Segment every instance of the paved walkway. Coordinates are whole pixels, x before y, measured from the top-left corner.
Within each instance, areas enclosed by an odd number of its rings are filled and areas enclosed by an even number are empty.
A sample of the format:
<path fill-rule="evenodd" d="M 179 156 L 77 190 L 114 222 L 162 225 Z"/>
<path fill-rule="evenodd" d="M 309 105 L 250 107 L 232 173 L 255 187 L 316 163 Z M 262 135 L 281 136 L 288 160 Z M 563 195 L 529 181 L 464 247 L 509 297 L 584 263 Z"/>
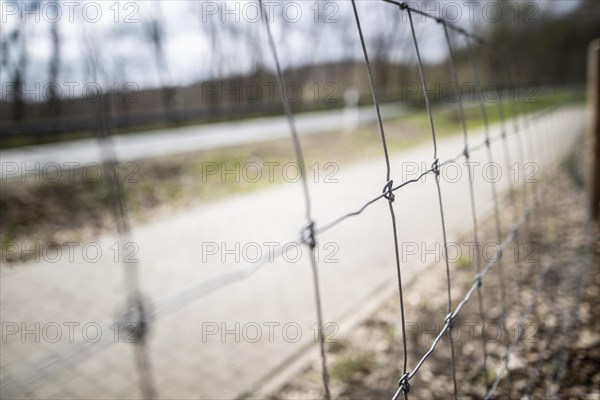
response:
<path fill-rule="evenodd" d="M 0 283 L 2 333 L 0 373 L 2 398 L 141 398 L 132 345 L 114 339 L 114 323 L 125 298 L 122 264 L 114 261 L 115 252 L 110 248 L 115 238 L 104 237 L 83 251 L 83 244 L 74 247 L 71 261 L 65 251 L 56 263 L 42 260 L 12 269 L 3 268 Z M 148 347 L 159 398 L 231 398 L 258 388 L 314 342 L 315 307 L 311 273 L 305 249 L 296 262 L 295 246 L 291 246 L 284 257 L 278 257 L 249 278 L 186 303 L 154 321 Z M 155 220 L 134 229 L 132 239 L 137 245 L 143 291 L 157 306 L 217 274 L 234 271 L 274 243 L 284 243 L 297 237 L 305 221 L 301 185 L 290 183 L 187 210 L 171 218 Z M 396 278 L 390 220 L 385 200 L 319 236 L 319 267 L 325 320 L 344 330 L 349 319 L 373 294 L 393 284 Z M 385 182 L 384 158 L 342 167 L 336 176 L 338 183 L 310 183 L 314 217 L 318 227 L 347 211 L 353 211 L 381 192 Z M 395 206 L 401 243 L 425 244 L 431 250 L 441 235 L 435 184 L 431 177 L 424 182 L 413 184 L 397 192 Z M 552 149 L 565 153 L 584 126 L 583 108 L 570 108 L 532 125 L 532 142 L 542 144 L 533 154 L 541 167 L 554 160 Z M 454 182 L 450 170 L 442 185 L 450 241 L 471 225 L 466 170 L 460 162 L 462 177 Z M 397 182 L 416 165 L 428 169 L 432 161 L 432 146 L 428 143 L 406 152 L 392 154 L 392 170 Z M 475 168 L 476 199 L 480 216 L 490 213 L 491 187 L 483 180 L 482 169 Z M 462 150 L 462 136 L 455 136 L 438 142 L 439 160 L 451 158 Z M 402 267 L 406 282 L 433 261 L 416 255 L 407 257 Z M 504 166 L 502 147 L 499 142 L 493 144 L 495 159 Z M 511 160 L 518 159 L 514 135 L 509 140 Z M 473 154 L 472 162 L 486 162 L 485 149 Z M 484 141 L 481 131 L 470 136 L 474 145 Z M 548 131 L 561 143 L 549 149 Z M 500 182 L 499 192 L 506 193 L 507 179 Z M 93 251 L 102 248 L 101 257 Z M 491 135 L 499 133 L 495 126 Z"/>
<path fill-rule="evenodd" d="M 123 162 L 149 158 L 265 141 L 290 137 L 286 116 L 274 116 L 230 122 L 225 122 L 167 129 L 144 133 L 134 133 L 116 136 L 112 139 L 117 158 Z M 4 166 L 1 170 L 2 180 L 19 178 L 22 171 L 38 171 L 47 163 L 78 163 L 76 166 L 102 161 L 97 139 L 83 139 L 70 142 L 22 147 L 0 151 L 0 157 Z M 300 134 L 308 135 L 340 130 L 340 124 L 351 126 L 369 123 L 376 119 L 371 106 L 296 114 L 296 119 Z M 400 103 L 382 104 L 382 115 L 386 118 L 393 118 L 405 114 L 407 109 Z"/>

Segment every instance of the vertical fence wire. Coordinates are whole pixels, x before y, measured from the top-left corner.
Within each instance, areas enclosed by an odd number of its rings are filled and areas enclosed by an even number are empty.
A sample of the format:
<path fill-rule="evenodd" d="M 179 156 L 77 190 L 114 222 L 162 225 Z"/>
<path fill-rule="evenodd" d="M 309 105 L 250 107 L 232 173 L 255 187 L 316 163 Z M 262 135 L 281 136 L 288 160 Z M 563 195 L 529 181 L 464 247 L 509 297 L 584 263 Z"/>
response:
<path fill-rule="evenodd" d="M 402 367 L 403 375 L 399 382 L 399 388 L 394 397 L 397 398 L 402 392 L 407 400 L 410 388 L 408 381 L 407 360 L 407 347 L 405 323 L 404 302 L 402 286 L 402 279 L 398 241 L 397 224 L 393 204 L 395 197 L 393 190 L 393 181 L 391 178 L 391 169 L 384 128 L 381 116 L 378 98 L 373 75 L 372 68 L 365 41 L 355 0 L 352 0 L 353 11 L 364 57 L 372 96 L 377 118 L 386 165 L 386 183 L 383 189 L 384 196 L 388 201 L 393 233 L 395 259 L 398 283 L 398 289 L 400 308 L 403 346 L 403 360 Z"/>
<path fill-rule="evenodd" d="M 433 145 L 433 163 L 432 167 L 434 171 L 438 199 L 441 221 L 442 231 L 444 246 L 447 292 L 447 313 L 446 321 L 449 327 L 447 332 L 449 340 L 451 357 L 451 373 L 453 385 L 453 395 L 456 400 L 458 397 L 458 390 L 456 376 L 456 365 L 454 343 L 452 339 L 452 313 L 451 282 L 448 255 L 447 237 L 444 214 L 442 195 L 440 184 L 440 177 L 438 153 L 436 135 L 428 92 L 426 79 L 417 39 L 415 34 L 412 14 L 410 9 L 401 6 L 401 10 L 406 9 L 412 34 L 414 47 L 418 63 L 418 68 L 424 97 L 426 106 Z"/>
<path fill-rule="evenodd" d="M 458 90 L 458 106 L 464 143 L 464 148 L 463 153 L 466 163 L 469 163 L 470 156 L 469 152 L 468 135 L 468 131 L 464 111 L 463 101 L 455 61 L 454 52 L 447 26 L 446 24 L 442 24 L 444 30 L 444 34 L 448 49 L 449 60 L 450 64 L 451 78 Z M 478 275 L 481 271 L 481 257 L 480 244 L 478 234 L 478 227 L 473 178 L 473 170 L 467 165 L 469 188 L 470 209 L 471 213 L 473 238 L 474 242 L 476 269 Z M 484 378 L 485 389 L 488 390 L 488 379 L 487 364 L 488 356 L 486 335 L 484 331 L 485 321 L 482 289 L 480 285 L 477 289 L 478 311 L 481 325 L 482 351 L 482 370 Z"/>
<path fill-rule="evenodd" d="M 511 353 L 515 350 L 518 343 L 522 341 L 526 330 L 518 328 L 515 339 L 508 347 L 503 357 L 504 362 L 500 367 L 497 373 L 494 381 L 484 398 L 487 400 L 493 398 L 497 390 L 499 385 L 505 374 L 510 372 L 508 364 Z M 538 293 L 546 283 L 547 276 L 552 268 L 557 268 L 559 263 L 554 261 L 546 263 L 536 276 L 538 278 L 529 302 L 523 314 L 523 318 L 518 323 L 519 325 L 523 325 L 525 320 L 533 310 L 535 306 Z M 553 249 L 556 254 L 560 254 L 562 243 L 558 238 L 562 238 L 562 227 L 560 232 L 557 234 L 554 242 Z M 509 396 L 510 394 L 511 385 L 509 385 Z"/>
<path fill-rule="evenodd" d="M 517 178 L 518 182 L 522 179 L 521 190 L 522 192 L 520 196 L 521 202 L 521 207 L 524 211 L 530 201 L 529 186 L 527 180 L 524 175 L 526 155 L 525 154 L 522 134 L 523 130 L 519 124 L 519 119 L 515 105 L 515 93 L 512 92 L 511 98 L 508 102 L 508 112 L 513 123 L 513 133 L 515 137 L 517 150 L 517 158 L 519 162 L 517 166 Z M 516 84 L 512 78 L 511 69 L 507 64 L 498 60 L 499 70 L 501 74 L 508 83 L 508 86 L 514 88 Z M 524 227 L 524 235 L 520 235 L 526 244 L 531 239 L 530 219 L 528 214 Z M 529 270 L 525 272 L 529 275 Z"/>
<path fill-rule="evenodd" d="M 150 356 L 149 358 L 147 337 L 150 323 L 149 318 L 150 311 L 148 305 L 144 302 L 139 281 L 139 263 L 123 263 L 123 267 L 126 293 L 125 323 L 119 327 L 120 333 L 124 330 L 129 330 L 134 346 L 135 363 L 140 377 L 140 389 L 144 398 L 151 399 L 156 398 L 156 388 L 153 377 Z M 111 206 L 119 240 L 119 246 L 126 244 L 131 239 L 130 224 L 124 192 L 119 176 L 119 166 L 108 122 L 109 112 L 104 99 L 100 98 L 96 103 L 97 131 L 97 139 L 101 151 L 102 165 L 109 189 Z M 84 41 L 89 70 L 94 82 L 98 82 L 98 73 L 99 63 L 95 49 L 88 36 L 84 34 Z"/>
<path fill-rule="evenodd" d="M 536 344 L 536 358 L 534 362 L 525 387 L 523 391 L 526 398 L 530 399 L 535 386 L 539 380 L 541 372 L 544 368 L 543 362 L 544 358 L 543 355 L 544 349 L 550 346 L 552 337 L 555 333 L 555 328 L 550 326 L 547 318 L 544 325 L 544 332 L 542 338 Z M 548 219 L 550 223 L 549 226 L 551 232 L 554 232 L 554 245 L 551 254 L 551 262 L 555 265 L 562 265 L 561 256 L 562 243 L 564 242 L 566 234 L 566 229 L 565 225 L 561 223 L 556 213 L 549 213 L 554 217 Z M 537 308 L 538 300 L 536 295 L 531 295 L 532 306 L 531 313 L 536 320 L 542 320 L 537 313 Z M 557 138 L 551 134 L 551 141 L 555 150 L 557 146 Z M 556 193 L 553 193 L 550 199 L 557 198 Z M 552 288 L 550 292 L 554 293 L 556 289 Z M 558 191 L 560 189 L 553 188 L 554 191 Z M 553 203 L 557 203 L 556 199 Z"/>
<path fill-rule="evenodd" d="M 526 158 L 530 160 L 529 162 L 524 162 L 523 165 L 522 171 L 524 175 L 524 180 L 527 180 L 525 172 L 531 165 L 534 169 L 537 167 L 535 151 L 531 138 L 532 131 L 531 129 L 531 121 L 525 104 L 527 104 L 527 100 L 522 93 L 519 83 L 514 77 L 518 74 L 516 72 L 515 62 L 507 63 L 507 71 L 509 78 L 513 85 L 515 99 L 514 104 L 515 106 L 514 111 L 520 127 L 520 136 L 523 140 L 523 151 Z M 535 224 L 537 220 L 535 210 L 531 213 L 531 225 Z M 533 181 L 525 183 L 534 183 Z"/>
<path fill-rule="evenodd" d="M 578 254 L 574 255 L 575 261 L 571 258 L 563 267 L 561 273 L 561 283 L 558 291 L 565 293 L 573 293 L 573 298 L 569 303 L 568 300 L 559 314 L 559 333 L 557 357 L 553 358 L 552 367 L 549 375 L 550 381 L 545 394 L 547 398 L 558 398 L 560 389 L 567 375 L 567 370 L 566 365 L 569 359 L 569 350 L 578 325 L 578 309 L 583 293 L 583 287 L 584 275 L 590 254 L 590 244 L 591 232 L 593 224 L 591 220 L 587 220 L 584 227 L 586 233 L 584 243 L 579 246 Z"/>
<path fill-rule="evenodd" d="M 265 27 L 271 52 L 276 68 L 277 77 L 280 90 L 280 95 L 291 133 L 297 163 L 298 163 L 302 183 L 307 224 L 302 233 L 303 240 L 308 246 L 310 250 L 310 261 L 311 265 L 318 323 L 318 332 L 323 384 L 324 388 L 325 399 L 329 400 L 331 397 L 329 386 L 329 377 L 326 356 L 324 328 L 321 297 L 316 256 L 315 252 L 316 242 L 314 226 L 314 222 L 312 218 L 310 196 L 306 174 L 305 162 L 294 118 L 288 98 L 285 90 L 286 84 L 276 47 L 271 30 L 268 15 L 262 0 L 259 0 L 262 15 L 265 23 Z"/>
<path fill-rule="evenodd" d="M 513 223 L 518 221 L 520 213 L 517 203 L 515 186 L 510 173 L 512 167 L 509 147 L 507 139 L 507 129 L 504 109 L 504 105 L 502 91 L 498 90 L 498 96 L 497 103 L 500 122 L 501 136 L 504 156 L 504 160 L 508 182 L 509 200 L 513 213 Z M 519 314 L 523 313 L 521 296 L 522 290 L 522 284 L 520 252 L 520 232 L 516 230 L 514 244 L 513 246 L 515 266 L 515 291 L 514 295 L 516 299 L 516 304 Z M 493 57 L 487 57 L 491 67 L 494 71 L 497 64 L 492 61 Z M 496 73 L 495 76 L 502 76 Z M 517 172 L 519 163 L 517 163 Z"/>
<path fill-rule="evenodd" d="M 501 252 L 498 256 L 498 270 L 501 296 L 502 318 L 502 325 L 504 332 L 508 332 L 507 325 L 507 310 L 506 287 L 506 282 L 503 269 Z M 488 163 L 492 165 L 494 161 L 491 148 L 489 124 L 486 107 L 481 89 L 477 92 L 481 115 L 483 119 Z M 492 193 L 492 200 L 494 212 L 494 220 L 497 243 L 502 243 L 502 237 L 497 190 L 495 181 L 491 180 L 490 184 Z M 471 43 L 471 39 L 467 36 L 465 36 L 466 45 L 469 62 L 474 79 L 480 86 L 481 82 L 477 66 Z"/>
<path fill-rule="evenodd" d="M 547 319 L 544 328 L 544 333 L 542 337 L 538 342 L 536 348 L 536 359 L 533 363 L 532 373 L 530 375 L 524 390 L 524 396 L 530 399 L 535 385 L 539 382 L 540 372 L 544 369 L 543 360 L 544 360 L 543 353 L 544 349 L 551 344 L 551 338 L 555 332 L 554 328 L 549 326 Z M 552 258 L 551 262 L 554 264 L 560 264 L 560 254 L 561 244 L 564 239 L 565 229 L 564 225 L 559 222 L 558 218 L 555 217 L 553 226 L 555 232 L 556 232 L 554 241 L 557 245 L 553 247 L 552 254 Z M 533 302 L 532 313 L 536 318 L 538 297 L 532 294 L 531 297 Z"/>

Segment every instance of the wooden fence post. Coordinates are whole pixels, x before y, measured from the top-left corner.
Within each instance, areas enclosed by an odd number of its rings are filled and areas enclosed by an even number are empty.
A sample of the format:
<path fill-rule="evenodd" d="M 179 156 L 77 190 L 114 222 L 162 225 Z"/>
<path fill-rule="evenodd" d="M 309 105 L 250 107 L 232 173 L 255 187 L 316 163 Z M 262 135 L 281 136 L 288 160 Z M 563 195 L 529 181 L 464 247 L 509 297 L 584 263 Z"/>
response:
<path fill-rule="evenodd" d="M 587 95 L 589 119 L 588 131 L 589 149 L 590 154 L 588 187 L 590 203 L 590 217 L 598 222 L 600 215 L 600 101 L 599 97 L 600 93 L 600 37 L 591 42 L 588 48 L 588 91 Z"/>

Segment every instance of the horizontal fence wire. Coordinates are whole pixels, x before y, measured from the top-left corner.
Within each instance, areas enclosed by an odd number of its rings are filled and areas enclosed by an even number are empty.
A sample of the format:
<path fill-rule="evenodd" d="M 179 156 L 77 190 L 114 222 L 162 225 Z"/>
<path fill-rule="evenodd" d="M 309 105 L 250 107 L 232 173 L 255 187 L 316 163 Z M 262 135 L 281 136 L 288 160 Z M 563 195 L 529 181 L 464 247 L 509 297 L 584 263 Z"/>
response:
<path fill-rule="evenodd" d="M 479 318 L 483 327 L 484 318 L 482 280 L 494 267 L 500 271 L 502 317 L 504 328 L 506 323 L 506 291 L 501 261 L 503 253 L 523 229 L 528 236 L 530 218 L 547 189 L 544 185 L 534 194 L 524 188 L 520 214 L 513 185 L 508 189 L 514 222 L 504 236 L 501 231 L 497 189 L 492 181 L 495 228 L 498 244 L 495 257 L 484 266 L 478 250 L 476 260 L 477 272 L 470 287 L 456 306 L 452 306 L 450 269 L 446 258 L 447 314 L 442 327 L 430 347 L 409 371 L 408 366 L 404 313 L 403 290 L 399 257 L 397 224 L 393 203 L 397 192 L 423 180 L 431 174 L 435 177 L 442 235 L 447 252 L 447 242 L 443 198 L 439 180 L 440 168 L 463 159 L 467 162 L 476 151 L 487 149 L 488 161 L 492 162 L 491 147 L 496 142 L 503 142 L 506 165 L 511 165 L 506 140 L 511 134 L 516 137 L 520 160 L 526 160 L 522 132 L 530 152 L 529 159 L 535 159 L 535 147 L 526 131 L 536 121 L 545 118 L 561 106 L 557 105 L 535 113 L 517 112 L 513 101 L 507 101 L 513 128 L 507 129 L 503 102 L 500 103 L 501 133 L 491 137 L 487 112 L 480 92 L 478 98 L 484 124 L 485 141 L 469 146 L 467 125 L 461 95 L 458 104 L 464 146 L 456 156 L 441 162 L 438 158 L 436 132 L 428 96 L 425 76 L 412 17 L 413 13 L 433 20 L 442 26 L 447 46 L 452 82 L 459 82 L 449 30 L 465 38 L 472 72 L 476 81 L 481 84 L 471 42 L 487 44 L 482 38 L 441 18 L 414 8 L 406 3 L 389 0 L 380 1 L 395 6 L 408 15 L 426 106 L 433 145 L 433 161 L 431 167 L 415 178 L 394 185 L 382 116 L 376 90 L 375 78 L 369 57 L 355 0 L 351 2 L 364 57 L 386 165 L 383 191 L 353 211 L 348 212 L 320 226 L 316 225 L 312 218 L 310 193 L 305 173 L 304 157 L 292 110 L 284 90 L 285 79 L 263 2 L 259 0 L 272 57 L 276 67 L 276 75 L 281 91 L 280 95 L 290 130 L 296 160 L 299 165 L 305 209 L 306 223 L 297 237 L 274 249 L 280 249 L 293 242 L 309 246 L 319 332 L 319 340 L 324 396 L 331 399 L 323 331 L 323 314 L 318 277 L 318 267 L 314 252 L 318 235 L 330 230 L 350 218 L 361 215 L 366 209 L 384 198 L 388 203 L 394 244 L 395 264 L 397 272 L 403 346 L 402 374 L 391 398 L 408 397 L 410 382 L 433 354 L 442 338 L 452 330 L 452 322 L 477 292 Z M 157 300 L 151 307 L 143 298 L 139 282 L 138 265 L 124 267 L 127 292 L 127 306 L 122 320 L 134 323 L 139 339 L 136 344 L 135 359 L 140 377 L 140 388 L 144 398 L 156 398 L 156 392 L 146 339 L 148 324 L 214 291 L 250 277 L 263 267 L 277 258 L 280 252 L 273 252 L 232 272 L 220 274 L 169 297 Z M 25 379 L 35 380 L 53 368 L 73 363 L 81 357 L 104 348 L 115 341 L 103 340 L 96 343 L 83 343 L 74 347 L 70 345 L 51 354 Z M 125 197 L 118 179 L 109 177 L 112 204 L 120 240 L 124 240 L 130 233 Z M 493 383 L 487 383 L 488 355 L 485 338 L 482 343 L 482 362 L 485 375 L 485 398 L 491 398 L 507 371 L 508 359 L 518 344 L 518 339 L 507 344 L 502 364 Z M 97 114 L 99 143 L 105 164 L 117 162 L 110 133 L 107 128 L 106 113 L 100 102 Z M 469 167 L 469 208 L 472 218 L 472 232 L 475 243 L 479 245 L 479 229 L 472 172 Z M 539 271 L 538 280 L 529 303 L 520 313 L 521 322 L 534 310 L 537 295 L 552 264 Z M 456 375 L 456 362 L 454 348 L 450 339 L 450 351 L 454 399 L 460 396 Z M 513 83 L 511 65 L 503 65 L 498 69 L 507 77 L 508 83 Z M 92 46 L 87 46 L 93 75 L 97 65 Z M 522 283 L 517 275 L 517 286 Z M 562 229 L 557 235 L 557 241 L 562 233 Z"/>

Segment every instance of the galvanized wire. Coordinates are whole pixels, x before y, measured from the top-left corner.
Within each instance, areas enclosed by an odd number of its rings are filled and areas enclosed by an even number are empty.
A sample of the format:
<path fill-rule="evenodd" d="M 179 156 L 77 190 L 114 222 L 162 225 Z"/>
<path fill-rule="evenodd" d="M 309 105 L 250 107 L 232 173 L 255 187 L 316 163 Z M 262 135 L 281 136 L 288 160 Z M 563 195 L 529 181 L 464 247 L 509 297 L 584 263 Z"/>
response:
<path fill-rule="evenodd" d="M 143 298 L 139 281 L 139 263 L 123 263 L 126 292 L 126 306 L 123 317 L 127 319 L 127 324 L 119 325 L 123 330 L 119 334 L 128 333 L 133 338 L 135 361 L 140 377 L 140 389 L 144 398 L 153 399 L 157 396 L 148 349 L 147 335 L 150 328 L 149 305 Z M 128 242 L 131 234 L 126 202 L 123 188 L 118 173 L 118 163 L 107 121 L 109 112 L 103 99 L 96 102 L 97 132 L 98 142 L 101 150 L 102 164 L 109 188 L 111 204 L 117 230 L 120 245 Z M 84 34 L 84 40 L 89 70 L 94 82 L 98 82 L 99 75 L 98 70 L 100 64 L 93 44 L 90 38 Z M 128 329 L 127 333 L 124 329 Z"/>
<path fill-rule="evenodd" d="M 470 42 L 484 43 L 482 39 L 442 19 L 393 0 L 381 0 L 395 5 L 408 14 L 433 144 L 433 165 L 416 178 L 394 185 L 387 142 L 372 68 L 355 0 L 351 2 L 362 48 L 386 164 L 384 190 L 356 210 L 344 214 L 321 226 L 316 225 L 312 218 L 311 201 L 305 170 L 305 161 L 293 113 L 285 91 L 285 79 L 265 7 L 259 0 L 272 57 L 275 64 L 281 99 L 291 133 L 295 156 L 299 166 L 305 207 L 306 224 L 297 239 L 286 243 L 303 243 L 309 247 L 319 331 L 319 342 L 325 398 L 331 399 L 324 338 L 321 296 L 315 250 L 318 235 L 333 228 L 349 218 L 362 214 L 368 207 L 382 199 L 386 199 L 389 207 L 398 284 L 403 349 L 402 376 L 392 398 L 408 397 L 410 382 L 433 353 L 443 336 L 451 336 L 452 322 L 477 291 L 479 315 L 483 327 L 485 319 L 481 284 L 487 273 L 497 265 L 499 272 L 503 313 L 503 326 L 506 331 L 506 289 L 501 260 L 503 251 L 519 237 L 519 232 L 524 228 L 529 231 L 528 220 L 544 192 L 544 187 L 530 199 L 529 190 L 524 190 L 522 212 L 518 211 L 514 185 L 510 184 L 510 200 L 512 205 L 514 222 L 506 235 L 502 237 L 496 186 L 492 183 L 496 237 L 499 243 L 496 256 L 483 268 L 479 246 L 478 224 L 471 167 L 468 167 L 470 207 L 476 251 L 477 274 L 472 284 L 458 305 L 452 308 L 451 283 L 446 226 L 439 175 L 441 167 L 463 158 L 468 162 L 472 154 L 481 149 L 487 149 L 489 163 L 493 161 L 490 144 L 499 141 L 503 142 L 506 166 L 510 169 L 510 160 L 506 139 L 511 134 L 507 130 L 503 103 L 500 99 L 501 133 L 497 136 L 491 136 L 486 108 L 480 91 L 478 98 L 484 124 L 485 141 L 477 145 L 469 147 L 467 126 L 461 95 L 458 101 L 464 144 L 462 151 L 456 157 L 439 162 L 436 134 L 418 42 L 412 17 L 413 13 L 433 19 L 443 27 L 449 55 L 451 76 L 455 84 L 459 83 L 449 29 L 465 38 L 470 65 L 476 81 L 481 82 Z M 418 361 L 412 370 L 408 371 L 408 352 L 406 335 L 404 298 L 398 242 L 398 230 L 394 207 L 395 192 L 421 180 L 431 173 L 435 178 L 444 246 L 448 305 L 443 327 L 427 351 Z M 170 313 L 208 293 L 249 277 L 274 259 L 264 256 L 256 262 L 251 263 L 234 272 L 221 274 L 173 296 L 157 301 L 155 307 L 149 308 L 142 298 L 138 275 L 138 265 L 125 266 L 126 284 L 128 292 L 128 304 L 127 317 L 133 318 L 139 331 L 139 338 L 135 353 L 144 398 L 153 398 L 156 394 L 147 347 L 146 335 L 150 321 Z M 113 210 L 120 239 L 126 240 L 131 232 L 124 195 L 119 178 L 113 174 L 109 181 Z M 97 110 L 99 140 L 105 164 L 115 164 L 116 156 L 106 121 L 108 112 L 100 101 Z M 485 337 L 482 333 L 483 370 L 486 386 L 486 397 L 492 397 L 505 373 L 508 358 L 518 342 L 509 343 L 505 355 L 505 361 L 491 387 L 487 383 L 488 353 Z M 509 101 L 509 108 L 514 125 L 512 134 L 517 137 L 520 160 L 524 160 L 521 132 L 525 130 L 521 127 L 513 102 Z M 62 356 L 51 359 L 50 366 L 74 360 L 78 354 L 89 352 L 93 347 L 86 343 L 75 352 L 58 354 Z M 451 361 L 454 398 L 458 398 L 459 390 L 456 375 L 456 361 L 453 341 L 450 340 Z M 550 266 L 538 275 L 539 280 L 528 308 L 521 313 L 521 320 L 534 308 L 536 295 Z M 546 116 L 546 112 L 528 115 L 521 110 L 524 114 L 522 126 L 529 128 L 533 119 Z M 94 75 L 98 61 L 90 50 L 91 66 Z M 530 135 L 526 135 L 532 159 L 536 159 Z M 105 347 L 110 341 L 100 346 L 94 343 L 94 350 Z"/>
<path fill-rule="evenodd" d="M 303 236 L 310 250 L 310 261 L 312 270 L 318 325 L 320 357 L 321 357 L 322 376 L 325 395 L 325 399 L 329 400 L 331 396 L 329 388 L 329 376 L 327 366 L 325 345 L 324 322 L 316 257 L 315 253 L 316 241 L 314 229 L 314 221 L 312 220 L 310 196 L 305 170 L 305 163 L 302 148 L 297 131 L 294 116 L 285 89 L 287 87 L 274 40 L 270 27 L 269 17 L 262 0 L 259 1 L 261 12 L 265 26 L 269 44 L 273 59 L 275 63 L 281 99 L 290 129 L 295 153 L 303 188 L 304 199 L 307 224 L 303 231 Z"/>
<path fill-rule="evenodd" d="M 506 281 L 501 258 L 498 261 L 498 272 L 500 288 L 502 315 L 501 319 L 504 332 L 508 332 L 507 323 L 507 316 Z M 487 158 L 489 165 L 494 163 L 491 147 L 489 127 L 489 122 L 486 107 L 484 103 L 482 90 L 478 90 L 478 98 L 481 114 L 484 124 L 484 129 L 486 140 Z M 502 235 L 498 200 L 497 189 L 495 180 L 491 180 L 490 185 L 491 189 L 494 214 L 494 219 L 497 242 L 500 242 Z M 470 37 L 464 36 L 466 45 L 469 63 L 476 82 L 481 82 L 476 61 L 474 56 Z M 504 139 L 504 131 L 500 136 Z M 502 253 L 498 256 L 502 258 Z M 485 379 L 487 384 L 487 375 Z"/>
<path fill-rule="evenodd" d="M 481 270 L 481 255 L 479 243 L 477 217 L 475 200 L 473 172 L 471 168 L 467 168 L 468 174 L 470 206 L 473 229 L 473 237 L 475 249 L 476 261 L 476 270 L 478 274 Z M 479 317 L 481 325 L 482 349 L 482 369 L 484 377 L 484 381 L 487 389 L 487 361 L 488 357 L 487 344 L 487 340 L 484 331 L 485 319 L 483 301 L 483 294 L 480 286 L 477 291 Z M 462 93 L 459 92 L 457 102 L 459 110 L 464 142 L 464 149 L 463 153 L 467 163 L 470 157 L 468 141 L 468 133 L 462 98 Z M 444 34 L 448 48 L 448 52 L 452 81 L 458 86 L 459 82 L 456 70 L 454 51 L 451 42 L 447 24 L 442 24 L 444 30 Z"/>
<path fill-rule="evenodd" d="M 271 257 L 266 253 L 257 261 L 247 263 L 236 271 L 220 274 L 198 283 L 181 292 L 158 299 L 153 302 L 153 307 L 147 310 L 147 319 L 152 320 L 159 319 L 176 311 L 188 304 L 201 298 L 213 292 L 224 288 L 232 284 L 251 277 L 263 267 L 277 259 L 281 254 L 279 250 L 290 244 L 307 244 L 307 238 L 301 235 L 291 240 L 285 241 L 282 245 L 275 247 Z M 31 382 L 42 376 L 50 374 L 57 370 L 62 366 L 71 364 L 82 357 L 88 356 L 114 343 L 107 335 L 101 338 L 109 338 L 95 343 L 83 342 L 76 346 L 72 344 L 64 346 L 49 354 L 36 370 L 29 373 L 24 373 L 25 378 L 22 382 Z M 434 172 L 433 168 L 429 168 L 417 177 L 401 183 L 391 188 L 390 192 L 377 195 L 356 210 L 346 213 L 319 227 L 315 225 L 315 236 L 332 229 L 352 217 L 360 215 L 369 207 L 385 197 L 385 194 L 394 194 L 398 191 L 420 181 Z M 461 159 L 468 160 L 471 155 L 487 147 L 487 139 L 479 144 L 469 147 L 468 155 L 463 151 L 458 152 L 457 155 L 440 163 L 440 168 Z M 501 135 L 490 137 L 489 142 L 493 143 L 501 139 Z M 541 112 L 531 116 L 536 119 L 545 114 Z M 549 110 L 554 111 L 558 106 Z M 512 133 L 518 136 L 517 132 Z"/>
<path fill-rule="evenodd" d="M 425 97 L 425 101 L 433 143 L 433 165 L 439 206 L 444 247 L 447 288 L 447 311 L 450 315 L 452 308 L 450 268 L 449 265 L 446 227 L 445 223 L 443 203 L 439 175 L 439 162 L 437 154 L 437 143 L 436 139 L 435 126 L 431 109 L 423 65 L 420 54 L 418 42 L 415 33 L 411 10 L 407 9 L 411 31 L 413 38 L 415 51 L 417 56 L 419 73 L 421 80 L 423 93 Z M 454 398 L 458 399 L 458 387 L 456 377 L 456 365 L 454 343 L 451 336 L 452 321 L 450 319 L 448 333 L 450 347 L 451 361 L 451 373 L 453 385 L 453 390 Z"/>
<path fill-rule="evenodd" d="M 365 41 L 355 0 L 351 0 L 355 19 L 367 70 L 371 92 L 377 116 L 386 165 L 386 183 L 383 189 L 383 195 L 388 201 L 393 233 L 394 249 L 396 268 L 398 283 L 398 290 L 401 318 L 401 325 L 403 349 L 403 374 L 407 375 L 407 366 L 408 362 L 407 355 L 407 345 L 405 321 L 404 303 L 402 279 L 398 241 L 397 224 L 393 204 L 395 197 L 393 190 L 393 181 L 391 178 L 391 170 L 384 129 L 380 111 L 378 98 L 376 92 L 372 70 Z M 409 388 L 406 381 L 404 383 L 401 378 L 400 385 L 403 389 L 405 399 L 408 399 L 408 394 Z"/>
<path fill-rule="evenodd" d="M 501 128 L 501 133 L 503 148 L 505 166 L 508 179 L 509 191 L 509 200 L 513 213 L 513 220 L 516 221 L 519 216 L 519 211 L 516 198 L 516 191 L 514 183 L 510 177 L 511 165 L 511 161 L 507 138 L 507 130 L 505 117 L 502 91 L 499 91 L 497 104 Z M 515 289 L 514 293 L 516 300 L 516 306 L 521 316 L 523 311 L 521 298 L 522 288 L 521 263 L 520 257 L 519 240 L 523 235 L 519 236 L 517 231 L 513 248 L 517 255 L 515 258 Z M 499 64 L 495 63 L 493 57 L 489 57 L 490 67 L 497 76 L 501 76 L 497 70 Z M 517 162 L 517 169 L 521 163 Z M 520 173 L 517 177 L 518 180 Z"/>
<path fill-rule="evenodd" d="M 450 328 L 450 323 L 457 316 L 468 301 L 472 298 L 473 294 L 482 283 L 485 276 L 498 262 L 502 253 L 514 240 L 516 231 L 523 225 L 529 213 L 537 206 L 538 200 L 543 195 L 543 190 L 536 194 L 534 201 L 528 207 L 522 215 L 520 219 L 516 222 L 497 248 L 495 256 L 491 259 L 483 270 L 477 274 L 472 285 L 454 310 L 445 319 L 445 324 L 434 340 L 430 348 L 422 357 L 406 378 L 408 380 L 412 379 L 434 351 L 440 341 Z"/>
<path fill-rule="evenodd" d="M 538 294 L 546 286 L 545 279 L 549 271 L 554 267 L 560 278 L 560 286 L 557 290 L 567 293 L 574 293 L 574 298 L 571 304 L 566 304 L 557 314 L 563 326 L 557 327 L 560 335 L 559 348 L 553 364 L 553 368 L 549 375 L 554 384 L 547 387 L 546 398 L 557 398 L 558 394 L 556 391 L 560 388 L 564 377 L 568 342 L 576 330 L 577 320 L 577 308 L 581 302 L 584 274 L 586 269 L 587 257 L 589 257 L 590 241 L 586 240 L 583 245 L 583 251 L 579 251 L 577 262 L 570 261 L 566 263 L 561 260 L 560 253 L 568 236 L 568 230 L 572 227 L 559 221 L 560 216 L 554 216 L 556 233 L 552 246 L 552 259 L 544 265 L 542 269 L 537 275 L 537 282 L 531 295 L 530 300 L 521 317 L 518 326 L 523 326 L 531 313 L 535 312 Z M 503 356 L 503 363 L 497 372 L 494 383 L 486 395 L 484 399 L 492 399 L 501 380 L 507 375 L 510 358 L 522 340 L 526 329 L 518 329 L 519 333 L 513 342 L 507 349 Z M 527 383 L 524 394 L 530 398 L 533 388 L 539 377 L 539 371 L 542 366 L 542 356 L 538 351 L 538 356 L 533 373 Z M 547 327 L 540 345 L 549 344 L 552 330 Z M 593 237 L 590 233 L 591 223 L 587 222 L 585 228 L 588 234 L 587 238 Z"/>

